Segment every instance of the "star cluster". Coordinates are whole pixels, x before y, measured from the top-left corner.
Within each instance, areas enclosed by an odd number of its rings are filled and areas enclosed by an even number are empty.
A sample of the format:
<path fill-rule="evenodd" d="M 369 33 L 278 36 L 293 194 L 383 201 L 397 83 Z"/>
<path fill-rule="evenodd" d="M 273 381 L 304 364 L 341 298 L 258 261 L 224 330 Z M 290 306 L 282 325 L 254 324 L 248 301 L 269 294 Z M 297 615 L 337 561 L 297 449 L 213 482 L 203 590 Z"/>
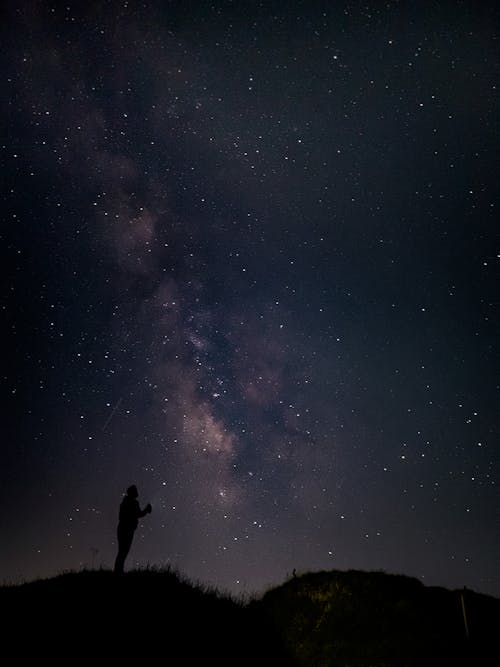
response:
<path fill-rule="evenodd" d="M 424 8 L 398 2 L 368 3 L 183 2 L 55 4 L 25 1 L 5 10 L 2 74 L 6 125 L 2 144 L 4 420 L 0 493 L 2 512 L 1 577 L 16 581 L 83 566 L 110 566 L 114 558 L 117 507 L 125 487 L 137 483 L 141 502 L 151 501 L 154 513 L 140 523 L 128 565 L 171 563 L 190 576 L 233 591 L 255 591 L 280 582 L 293 570 L 344 568 L 382 569 L 418 576 L 425 582 L 500 594 L 498 524 L 498 273 L 500 250 L 496 221 L 497 178 L 495 174 L 497 53 L 494 28 L 499 13 L 487 3 L 431 3 Z"/>

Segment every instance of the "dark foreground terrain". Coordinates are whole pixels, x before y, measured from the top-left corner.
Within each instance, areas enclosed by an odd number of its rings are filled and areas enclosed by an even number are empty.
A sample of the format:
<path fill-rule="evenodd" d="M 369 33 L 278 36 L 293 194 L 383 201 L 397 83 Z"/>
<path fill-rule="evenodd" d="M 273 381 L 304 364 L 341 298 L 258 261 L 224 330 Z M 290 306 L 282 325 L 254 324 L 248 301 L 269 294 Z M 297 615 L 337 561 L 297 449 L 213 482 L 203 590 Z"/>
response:
<path fill-rule="evenodd" d="M 244 603 L 191 583 L 172 571 L 136 571 L 117 577 L 107 570 L 63 574 L 53 579 L 0 588 L 0 602 L 4 654 L 15 656 L 16 665 L 32 660 L 71 665 L 84 661 L 93 664 L 141 664 L 181 665 L 254 666 L 368 667 L 470 665 L 490 664 L 497 651 L 496 633 L 500 627 L 500 600 L 468 591 L 463 592 L 424 587 L 419 581 L 407 577 L 358 571 L 309 573 L 292 579 L 266 593 L 262 598 Z M 462 594 L 466 613 L 468 638 L 463 617 Z"/>

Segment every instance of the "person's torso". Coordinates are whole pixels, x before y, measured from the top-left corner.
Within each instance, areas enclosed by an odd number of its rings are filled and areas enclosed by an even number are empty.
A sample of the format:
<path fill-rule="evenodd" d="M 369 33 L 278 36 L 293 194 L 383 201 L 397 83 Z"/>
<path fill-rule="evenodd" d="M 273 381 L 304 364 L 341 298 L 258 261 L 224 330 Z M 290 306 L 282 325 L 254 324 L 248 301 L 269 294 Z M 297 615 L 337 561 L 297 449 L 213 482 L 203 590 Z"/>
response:
<path fill-rule="evenodd" d="M 126 496 L 123 500 L 120 506 L 119 519 L 119 523 L 124 527 L 135 529 L 138 524 L 138 519 L 140 511 L 138 500 Z"/>

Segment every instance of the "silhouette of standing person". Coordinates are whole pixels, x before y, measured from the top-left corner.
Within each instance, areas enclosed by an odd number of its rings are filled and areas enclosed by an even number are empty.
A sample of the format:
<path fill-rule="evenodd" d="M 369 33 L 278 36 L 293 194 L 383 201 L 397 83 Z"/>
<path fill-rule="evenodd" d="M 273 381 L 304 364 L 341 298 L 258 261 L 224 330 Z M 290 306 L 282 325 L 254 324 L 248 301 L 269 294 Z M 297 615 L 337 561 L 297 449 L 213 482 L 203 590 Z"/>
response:
<path fill-rule="evenodd" d="M 118 547 L 118 553 L 115 561 L 114 572 L 120 574 L 124 572 L 124 564 L 130 549 L 133 539 L 134 533 L 138 524 L 138 519 L 152 512 L 152 507 L 149 502 L 142 511 L 140 508 L 138 499 L 138 491 L 136 486 L 132 485 L 127 490 L 127 492 L 120 505 L 119 516 L 119 521 L 117 529 Z"/>

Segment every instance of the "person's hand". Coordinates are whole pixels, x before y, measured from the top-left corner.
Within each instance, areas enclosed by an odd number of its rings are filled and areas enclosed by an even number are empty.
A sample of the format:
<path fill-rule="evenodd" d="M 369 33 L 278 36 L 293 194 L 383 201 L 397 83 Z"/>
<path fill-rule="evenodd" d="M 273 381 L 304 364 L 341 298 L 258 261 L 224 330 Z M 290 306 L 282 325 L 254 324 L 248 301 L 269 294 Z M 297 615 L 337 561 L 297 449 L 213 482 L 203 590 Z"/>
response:
<path fill-rule="evenodd" d="M 149 502 L 146 506 L 146 510 L 148 514 L 152 512 L 152 507 L 150 503 Z"/>

